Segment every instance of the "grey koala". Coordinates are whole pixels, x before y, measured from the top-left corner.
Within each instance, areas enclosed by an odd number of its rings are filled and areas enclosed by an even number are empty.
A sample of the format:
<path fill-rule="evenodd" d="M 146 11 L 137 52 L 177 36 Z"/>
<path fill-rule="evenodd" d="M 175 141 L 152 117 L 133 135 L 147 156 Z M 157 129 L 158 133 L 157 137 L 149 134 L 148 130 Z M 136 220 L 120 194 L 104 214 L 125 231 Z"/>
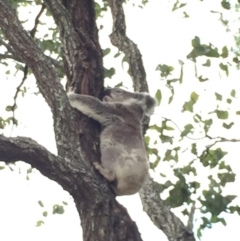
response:
<path fill-rule="evenodd" d="M 101 164 L 96 162 L 94 164 L 95 168 L 111 183 L 114 190 L 117 195 L 129 195 L 137 193 L 139 191 L 148 175 L 148 171 L 149 167 L 142 134 L 142 120 L 145 115 L 150 116 L 153 112 L 156 105 L 156 100 L 146 93 L 134 93 L 128 92 L 119 88 L 113 88 L 104 90 L 103 102 L 91 96 L 81 95 L 71 92 L 67 93 L 71 106 L 77 109 L 84 114 L 100 123 L 102 127 L 100 139 L 101 159 Z"/>

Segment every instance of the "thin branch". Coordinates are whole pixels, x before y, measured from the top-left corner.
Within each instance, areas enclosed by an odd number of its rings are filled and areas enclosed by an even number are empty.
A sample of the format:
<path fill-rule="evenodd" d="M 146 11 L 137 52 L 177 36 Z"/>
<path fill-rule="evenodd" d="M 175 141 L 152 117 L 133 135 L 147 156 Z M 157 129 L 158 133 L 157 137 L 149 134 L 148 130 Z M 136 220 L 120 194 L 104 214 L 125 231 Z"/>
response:
<path fill-rule="evenodd" d="M 46 56 L 46 58 L 48 58 L 52 65 L 56 67 L 57 68 L 58 68 L 62 71 L 64 71 L 64 68 L 63 63 L 58 61 L 54 59 L 49 56 Z M 18 62 L 23 63 L 23 61 L 21 60 L 22 59 L 12 54 L 0 54 L 0 59 L 12 59 Z"/>
<path fill-rule="evenodd" d="M 51 63 L 51 64 L 57 68 L 59 68 L 63 73 L 64 71 L 64 67 L 62 62 L 56 60 L 49 56 L 46 56 L 46 57 Z"/>
<path fill-rule="evenodd" d="M 39 20 L 42 14 L 46 8 L 46 5 L 43 3 L 41 8 L 35 19 L 35 21 L 34 26 L 30 32 L 30 35 L 33 39 L 36 33 L 38 24 L 39 24 Z"/>
<path fill-rule="evenodd" d="M 21 82 L 17 88 L 13 99 L 14 99 L 14 102 L 12 110 L 13 116 L 13 123 L 12 127 L 14 126 L 15 122 L 14 123 L 15 117 L 15 110 L 17 106 L 17 99 L 18 95 L 21 90 L 21 88 L 25 82 L 27 78 L 28 72 L 28 67 L 26 63 L 23 69 L 23 77 Z M 35 23 L 33 28 L 30 32 L 30 35 L 33 39 L 35 36 L 35 34 L 37 30 L 37 27 L 39 23 L 39 19 L 44 11 L 46 7 L 45 4 L 42 4 L 42 6 L 37 16 L 36 15 Z"/>
<path fill-rule="evenodd" d="M 182 133 L 183 132 L 177 124 L 172 120 L 168 118 L 164 117 L 161 118 L 164 119 L 166 121 L 168 121 L 174 124 L 180 133 Z M 206 135 L 198 138 L 194 138 L 190 137 L 187 135 L 183 136 L 187 138 L 188 139 L 197 141 L 195 140 L 201 140 L 206 138 L 207 136 Z"/>
<path fill-rule="evenodd" d="M 222 137 L 212 137 L 208 135 L 205 136 L 211 140 L 217 140 L 216 141 L 213 145 L 215 145 L 216 143 L 225 142 L 240 142 L 240 139 L 229 139 Z M 220 139 L 218 140 L 215 139 Z"/>
<path fill-rule="evenodd" d="M 129 71 L 133 81 L 134 85 L 135 91 L 148 92 L 148 85 L 146 79 L 146 73 L 144 68 L 141 54 L 136 44 L 132 40 L 127 37 L 126 33 L 126 29 L 125 18 L 123 9 L 122 5 L 123 1 L 117 0 L 108 0 L 109 5 L 111 9 L 113 20 L 113 30 L 110 36 L 111 42 L 115 46 L 127 56 L 129 64 Z"/>
<path fill-rule="evenodd" d="M 0 59 L 12 59 L 19 62 L 22 62 L 21 59 L 11 54 L 0 54 Z"/>
<path fill-rule="evenodd" d="M 0 45 L 3 45 L 8 51 L 9 52 L 13 54 L 15 56 L 16 56 L 16 52 L 15 51 L 11 46 L 1 39 L 0 40 Z"/>
<path fill-rule="evenodd" d="M 152 178 L 149 179 L 141 190 L 140 195 L 142 202 L 144 211 L 146 212 L 154 224 L 161 230 L 165 233 L 169 240 L 174 241 L 195 241 L 193 233 L 188 230 L 177 216 L 171 211 L 169 207 L 165 205 L 163 201 L 160 197 L 160 194 L 158 188 L 158 183 L 154 182 Z"/>

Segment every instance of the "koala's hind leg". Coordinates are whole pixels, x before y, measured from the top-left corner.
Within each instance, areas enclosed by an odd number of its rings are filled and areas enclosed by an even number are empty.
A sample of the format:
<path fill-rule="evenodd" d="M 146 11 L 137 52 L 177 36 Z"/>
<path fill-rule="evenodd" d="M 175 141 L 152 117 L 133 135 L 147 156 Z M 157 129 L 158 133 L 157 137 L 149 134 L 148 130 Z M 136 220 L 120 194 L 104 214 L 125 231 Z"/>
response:
<path fill-rule="evenodd" d="M 93 164 L 98 171 L 110 182 L 114 181 L 116 177 L 114 172 L 110 170 L 105 168 L 100 164 L 96 162 L 93 163 Z"/>

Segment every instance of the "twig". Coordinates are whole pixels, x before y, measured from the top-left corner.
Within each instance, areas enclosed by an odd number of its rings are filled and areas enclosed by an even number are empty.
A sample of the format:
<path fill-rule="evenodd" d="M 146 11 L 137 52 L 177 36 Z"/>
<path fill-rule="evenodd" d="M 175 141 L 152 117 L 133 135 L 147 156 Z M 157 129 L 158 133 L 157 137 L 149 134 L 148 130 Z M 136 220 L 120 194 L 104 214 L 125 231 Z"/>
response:
<path fill-rule="evenodd" d="M 162 118 L 166 121 L 168 121 L 173 123 L 179 131 L 181 133 L 182 133 L 181 129 L 179 127 L 173 120 L 163 117 Z M 191 140 L 201 140 L 207 137 L 206 135 L 202 137 L 197 138 L 193 138 L 186 135 L 183 137 L 185 137 Z"/>
<path fill-rule="evenodd" d="M 21 88 L 25 82 L 27 78 L 28 72 L 28 66 L 25 64 L 23 71 L 23 77 L 21 82 L 17 88 L 16 87 L 16 92 L 13 99 L 14 99 L 14 102 L 12 110 L 13 114 L 13 121 L 12 130 L 15 123 L 14 121 L 15 117 L 15 109 L 17 106 L 17 99 L 18 95 L 21 90 Z M 32 30 L 30 31 L 30 35 L 33 39 L 36 33 L 37 27 L 39 23 L 39 19 L 41 16 L 46 7 L 46 6 L 43 2 L 41 9 L 36 17 L 34 26 Z"/>
<path fill-rule="evenodd" d="M 195 211 L 196 210 L 195 206 L 195 202 L 193 202 L 192 205 L 189 215 L 188 223 L 186 228 L 188 232 L 192 234 L 193 232 L 193 223 Z"/>

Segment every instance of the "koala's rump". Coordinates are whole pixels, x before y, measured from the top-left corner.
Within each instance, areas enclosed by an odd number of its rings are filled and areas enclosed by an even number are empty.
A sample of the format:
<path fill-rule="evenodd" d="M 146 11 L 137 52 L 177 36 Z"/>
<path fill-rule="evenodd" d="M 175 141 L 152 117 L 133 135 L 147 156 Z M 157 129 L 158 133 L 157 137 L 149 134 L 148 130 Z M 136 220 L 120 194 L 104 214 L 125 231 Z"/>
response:
<path fill-rule="evenodd" d="M 125 146 L 120 145 L 116 146 L 109 146 L 102 150 L 102 156 L 101 160 L 103 167 L 109 170 L 114 172 L 116 177 L 116 185 L 115 190 L 118 195 L 128 195 L 133 194 L 138 192 L 142 186 L 145 180 L 148 173 L 149 168 L 146 155 L 145 150 L 139 149 L 130 149 Z"/>

